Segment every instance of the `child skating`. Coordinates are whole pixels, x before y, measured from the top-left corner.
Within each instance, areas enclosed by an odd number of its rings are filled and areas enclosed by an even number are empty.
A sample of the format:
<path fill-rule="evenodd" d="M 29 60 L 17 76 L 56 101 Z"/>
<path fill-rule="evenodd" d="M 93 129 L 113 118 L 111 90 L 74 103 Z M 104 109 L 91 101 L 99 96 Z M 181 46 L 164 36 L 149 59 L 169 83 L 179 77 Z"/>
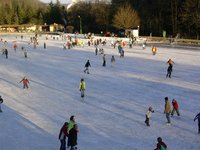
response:
<path fill-rule="evenodd" d="M 81 93 L 81 96 L 83 99 L 85 95 L 84 92 L 86 88 L 86 85 L 84 79 L 82 78 L 80 82 L 79 89 Z"/>
<path fill-rule="evenodd" d="M 29 80 L 25 77 L 18 83 L 22 83 L 21 82 L 23 83 L 23 87 L 24 89 L 27 88 L 28 89 Z"/>
<path fill-rule="evenodd" d="M 151 116 L 153 112 L 154 114 L 154 111 L 152 107 L 149 107 L 148 111 L 146 113 L 146 118 L 145 122 L 147 126 L 150 126 L 149 121 L 149 120 Z"/>

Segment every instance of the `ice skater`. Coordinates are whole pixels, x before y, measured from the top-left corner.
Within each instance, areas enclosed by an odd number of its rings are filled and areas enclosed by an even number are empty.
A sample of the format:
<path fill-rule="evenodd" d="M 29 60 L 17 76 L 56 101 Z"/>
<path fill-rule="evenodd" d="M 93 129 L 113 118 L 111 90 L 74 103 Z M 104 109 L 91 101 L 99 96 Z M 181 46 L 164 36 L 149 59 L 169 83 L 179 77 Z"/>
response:
<path fill-rule="evenodd" d="M 171 123 L 170 117 L 171 109 L 170 101 L 169 101 L 168 97 L 165 97 L 165 105 L 164 114 L 166 114 L 167 122 L 168 125 L 172 124 Z"/>
<path fill-rule="evenodd" d="M 0 112 L 2 112 L 1 105 L 3 102 L 3 100 L 1 96 L 0 97 Z"/>
<path fill-rule="evenodd" d="M 171 78 L 171 74 L 173 69 L 173 64 L 175 64 L 170 58 L 167 62 L 167 64 L 169 64 L 167 71 L 166 79 L 167 77 Z"/>
<path fill-rule="evenodd" d="M 194 121 L 197 119 L 198 121 L 198 132 L 200 135 L 200 113 L 199 113 L 195 116 Z"/>
<path fill-rule="evenodd" d="M 83 78 L 82 78 L 79 85 L 79 89 L 81 93 L 81 97 L 84 98 L 85 94 L 84 93 L 86 88 L 86 84 Z"/>
<path fill-rule="evenodd" d="M 111 60 L 111 66 L 113 66 L 115 62 L 115 58 L 114 55 L 112 55 Z"/>
<path fill-rule="evenodd" d="M 152 48 L 152 54 L 155 55 L 156 55 L 157 51 L 157 49 L 154 45 Z"/>
<path fill-rule="evenodd" d="M 23 87 L 24 89 L 27 88 L 28 89 L 29 80 L 25 77 L 18 83 L 22 83 L 21 82 L 23 83 Z"/>
<path fill-rule="evenodd" d="M 167 145 L 163 142 L 161 137 L 158 137 L 157 140 L 158 144 L 157 142 L 157 146 L 156 149 L 153 150 L 167 150 Z"/>
<path fill-rule="evenodd" d="M 89 67 L 91 67 L 90 62 L 88 59 L 85 65 L 85 69 L 84 72 L 88 74 L 89 74 Z"/>
<path fill-rule="evenodd" d="M 147 112 L 146 113 L 146 118 L 145 122 L 148 127 L 149 125 L 150 127 L 149 120 L 151 116 L 153 112 L 154 114 L 154 111 L 152 107 L 149 107 Z"/>
<path fill-rule="evenodd" d="M 180 117 L 179 108 L 178 102 L 174 99 L 172 101 L 173 110 L 172 108 L 171 116 L 173 116 L 175 111 L 176 111 L 178 117 L 179 115 Z"/>
<path fill-rule="evenodd" d="M 66 137 L 68 137 L 68 132 L 67 134 L 68 130 L 68 122 L 65 122 L 61 129 L 60 128 L 59 139 L 61 143 L 60 148 L 60 150 L 66 150 Z"/>
<path fill-rule="evenodd" d="M 69 149 L 70 146 L 70 150 L 76 150 L 77 149 L 76 144 L 77 146 L 77 136 L 79 131 L 78 128 L 77 124 L 74 124 L 70 131 L 69 130 L 68 143 L 67 145 Z"/>
<path fill-rule="evenodd" d="M 8 58 L 8 50 L 6 48 L 4 51 L 6 58 L 7 60 Z"/>
<path fill-rule="evenodd" d="M 104 53 L 103 58 L 103 62 L 102 66 L 105 67 L 106 67 L 106 56 L 105 58 L 106 55 Z"/>

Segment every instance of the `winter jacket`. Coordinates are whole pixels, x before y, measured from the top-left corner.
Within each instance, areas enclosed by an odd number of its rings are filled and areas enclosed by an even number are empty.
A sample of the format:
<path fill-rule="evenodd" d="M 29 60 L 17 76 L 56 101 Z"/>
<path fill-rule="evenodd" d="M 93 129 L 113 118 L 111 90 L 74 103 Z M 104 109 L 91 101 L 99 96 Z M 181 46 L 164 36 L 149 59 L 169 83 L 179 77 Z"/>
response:
<path fill-rule="evenodd" d="M 148 117 L 149 119 L 154 111 L 152 111 L 148 110 L 146 113 L 147 119 Z"/>
<path fill-rule="evenodd" d="M 25 85 L 29 83 L 29 80 L 27 79 L 23 79 L 19 82 L 21 83 L 21 82 Z"/>
<path fill-rule="evenodd" d="M 157 146 L 155 150 L 163 150 L 163 148 L 166 150 L 167 150 L 167 146 L 164 142 L 161 142 L 157 143 Z"/>
<path fill-rule="evenodd" d="M 171 112 L 171 108 L 169 100 L 167 100 L 165 104 L 165 108 L 164 113 L 170 113 Z"/>
<path fill-rule="evenodd" d="M 0 97 L 0 104 L 3 103 L 3 100 L 1 96 Z"/>
<path fill-rule="evenodd" d="M 74 121 L 70 120 L 68 124 L 68 128 L 67 132 L 69 135 L 70 130 L 74 127 L 75 123 Z"/>
<path fill-rule="evenodd" d="M 200 113 L 199 113 L 195 116 L 194 121 L 197 119 L 198 119 L 198 123 L 200 124 Z"/>
<path fill-rule="evenodd" d="M 68 140 L 68 144 L 66 145 L 71 146 L 73 147 L 77 145 L 77 135 L 78 131 L 77 128 L 76 130 L 74 126 L 70 131 L 69 133 Z"/>
<path fill-rule="evenodd" d="M 68 129 L 68 125 L 67 127 L 68 123 L 65 123 L 60 130 L 59 137 L 60 140 L 62 140 L 66 138 L 67 136 L 68 138 L 68 131 L 67 133 Z"/>
<path fill-rule="evenodd" d="M 172 102 L 173 108 L 177 110 L 179 108 L 178 104 L 176 100 L 173 100 Z"/>
<path fill-rule="evenodd" d="M 86 88 L 86 86 L 85 81 L 81 81 L 79 86 L 79 90 L 85 90 Z"/>
<path fill-rule="evenodd" d="M 90 62 L 88 60 L 85 65 L 85 67 L 89 67 L 90 66 L 91 68 Z"/>

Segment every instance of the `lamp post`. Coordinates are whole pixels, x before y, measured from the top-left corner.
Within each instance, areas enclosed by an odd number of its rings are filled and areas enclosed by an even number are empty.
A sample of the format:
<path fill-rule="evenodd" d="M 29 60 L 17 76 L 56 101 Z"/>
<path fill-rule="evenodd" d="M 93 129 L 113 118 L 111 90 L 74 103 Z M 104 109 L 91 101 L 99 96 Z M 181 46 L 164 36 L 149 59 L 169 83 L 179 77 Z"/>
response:
<path fill-rule="evenodd" d="M 80 26 L 80 34 L 82 34 L 82 23 L 81 16 L 78 16 L 79 20 L 80 18 L 80 24 L 79 22 Z"/>

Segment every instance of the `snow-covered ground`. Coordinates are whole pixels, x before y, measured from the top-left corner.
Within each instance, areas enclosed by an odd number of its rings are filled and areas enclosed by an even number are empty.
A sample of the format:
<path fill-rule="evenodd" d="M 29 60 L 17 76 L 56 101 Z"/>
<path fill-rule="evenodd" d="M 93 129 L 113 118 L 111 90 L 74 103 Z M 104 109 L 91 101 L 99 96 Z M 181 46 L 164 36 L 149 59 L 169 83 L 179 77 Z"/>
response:
<path fill-rule="evenodd" d="M 165 48 L 158 47 L 158 53 L 153 57 L 150 45 L 146 50 L 142 50 L 141 46 L 136 45 L 131 49 L 125 47 L 125 58 L 120 58 L 118 54 L 118 50 L 114 49 L 109 46 L 104 46 L 107 62 L 107 66 L 102 68 L 102 55 L 95 56 L 95 48 L 86 46 L 84 48 L 78 47 L 68 50 L 62 50 L 64 41 L 50 39 L 46 41 L 47 45 L 47 49 L 42 48 L 46 37 L 39 37 L 39 45 L 35 50 L 32 45 L 28 45 L 29 36 L 24 36 L 24 41 L 12 35 L 2 37 L 8 41 L 7 47 L 9 52 L 7 60 L 4 55 L 0 55 L 0 94 L 4 100 L 2 107 L 3 113 L 0 113 L 0 150 L 58 150 L 60 145 L 58 138 L 59 131 L 64 122 L 69 120 L 70 115 L 74 115 L 80 131 L 78 135 L 78 149 L 83 150 L 151 150 L 155 148 L 157 142 L 156 140 L 159 135 L 168 146 L 168 150 L 200 150 L 200 136 L 197 132 L 197 122 L 193 121 L 194 117 L 200 110 L 200 50 Z M 179 102 L 181 116 L 180 118 L 175 115 L 172 119 L 172 126 L 166 126 L 166 119 L 163 113 L 164 107 L 164 99 L 167 95 L 171 101 L 174 97 Z M 175 63 L 171 79 L 165 78 L 167 66 L 166 62 L 170 57 Z M 81 78 L 84 78 L 86 82 L 86 96 L 84 101 L 80 98 L 79 83 Z M 149 106 L 153 107 L 155 111 L 150 120 L 150 128 L 144 124 L 145 114 Z M 30 89 L 23 89 L 19 81 L 25 76 L 30 80 Z M 85 62 L 89 59 L 91 63 L 90 74 L 83 73 Z M 28 59 L 24 58 L 21 46 L 24 46 L 28 53 Z M 111 55 L 115 55 L 116 63 L 112 68 L 110 61 Z M 16 53 L 13 49 L 12 44 L 17 39 L 18 49 Z M 5 46 L 1 41 L 0 45 L 1 49 Z"/>

